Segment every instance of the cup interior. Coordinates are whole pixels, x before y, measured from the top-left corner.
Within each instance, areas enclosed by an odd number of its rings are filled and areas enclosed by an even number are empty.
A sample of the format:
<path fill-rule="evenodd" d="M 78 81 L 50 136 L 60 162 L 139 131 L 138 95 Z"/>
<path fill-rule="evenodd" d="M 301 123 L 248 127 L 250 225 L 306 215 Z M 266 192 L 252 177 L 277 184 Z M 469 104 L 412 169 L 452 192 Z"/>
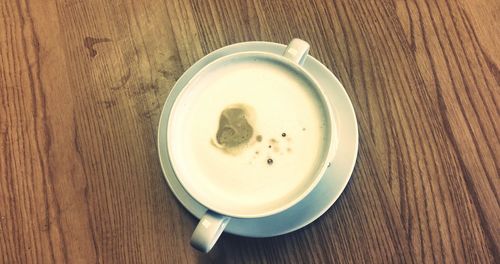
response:
<path fill-rule="evenodd" d="M 313 189 L 322 176 L 334 151 L 332 142 L 335 129 L 332 110 L 322 91 L 314 79 L 298 65 L 281 56 L 262 52 L 242 52 L 220 58 L 207 65 L 192 78 L 177 97 L 171 110 L 167 131 L 167 148 L 175 174 L 186 191 L 196 200 L 211 210 L 228 216 L 244 218 L 264 217 L 283 211 L 300 201 Z"/>

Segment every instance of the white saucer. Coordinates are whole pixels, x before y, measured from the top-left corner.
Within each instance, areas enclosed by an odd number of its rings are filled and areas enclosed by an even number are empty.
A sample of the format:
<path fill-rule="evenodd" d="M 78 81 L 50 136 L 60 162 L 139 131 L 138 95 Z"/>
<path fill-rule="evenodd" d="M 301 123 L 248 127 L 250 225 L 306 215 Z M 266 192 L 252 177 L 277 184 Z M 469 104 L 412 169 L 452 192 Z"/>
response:
<path fill-rule="evenodd" d="M 225 232 L 248 237 L 271 237 L 291 232 L 304 227 L 318 218 L 336 201 L 348 183 L 356 161 L 358 146 L 358 129 L 355 114 L 349 98 L 342 85 L 334 75 L 322 64 L 313 57 L 309 55 L 305 61 L 304 66 L 324 90 L 324 92 L 330 101 L 337 123 L 338 144 L 336 154 L 325 174 L 313 191 L 300 202 L 286 211 L 266 217 L 249 219 L 232 218 L 225 230 Z M 167 127 L 170 111 L 175 100 L 179 93 L 197 71 L 215 59 L 235 52 L 252 51 L 264 51 L 282 55 L 285 49 L 286 45 L 268 42 L 244 42 L 221 48 L 209 54 L 198 61 L 193 65 L 181 76 L 172 89 L 164 105 L 160 119 L 158 131 L 158 150 L 162 169 L 168 184 L 176 197 L 189 212 L 198 218 L 202 217 L 207 209 L 191 197 L 184 189 L 176 177 L 169 160 L 167 148 Z"/>

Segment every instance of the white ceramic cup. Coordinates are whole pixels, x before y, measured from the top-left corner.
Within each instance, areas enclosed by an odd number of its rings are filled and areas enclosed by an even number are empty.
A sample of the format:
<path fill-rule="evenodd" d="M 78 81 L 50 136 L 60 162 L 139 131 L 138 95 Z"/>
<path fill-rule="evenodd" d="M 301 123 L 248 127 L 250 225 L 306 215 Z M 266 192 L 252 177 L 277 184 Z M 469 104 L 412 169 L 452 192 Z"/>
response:
<path fill-rule="evenodd" d="M 321 155 L 318 156 L 317 167 L 312 173 L 310 180 L 291 198 L 275 204 L 269 208 L 261 208 L 249 207 L 245 212 L 245 207 L 233 208 L 224 205 L 230 202 L 203 194 L 203 188 L 199 188 L 189 177 L 191 173 L 189 168 L 191 160 L 180 151 L 183 134 L 177 123 L 185 116 L 178 117 L 179 113 L 188 111 L 190 92 L 191 87 L 189 82 L 176 99 L 171 111 L 167 130 L 167 147 L 174 172 L 185 190 L 196 200 L 209 209 L 200 220 L 191 238 L 191 245 L 202 252 L 208 252 L 213 246 L 232 217 L 241 218 L 255 218 L 269 216 L 283 211 L 298 203 L 313 190 L 323 175 L 334 152 L 333 140 L 334 130 L 334 123 L 332 109 L 318 84 L 305 69 L 301 66 L 307 57 L 310 45 L 301 39 L 293 39 L 287 47 L 282 56 L 263 52 L 245 52 L 227 55 L 212 62 L 199 71 L 192 79 L 196 79 L 198 74 L 206 74 L 220 65 L 227 64 L 240 58 L 247 58 L 252 55 L 257 59 L 264 59 L 280 65 L 302 80 L 314 91 L 318 98 L 317 104 L 321 104 L 320 108 L 324 110 L 324 140 L 321 144 Z"/>

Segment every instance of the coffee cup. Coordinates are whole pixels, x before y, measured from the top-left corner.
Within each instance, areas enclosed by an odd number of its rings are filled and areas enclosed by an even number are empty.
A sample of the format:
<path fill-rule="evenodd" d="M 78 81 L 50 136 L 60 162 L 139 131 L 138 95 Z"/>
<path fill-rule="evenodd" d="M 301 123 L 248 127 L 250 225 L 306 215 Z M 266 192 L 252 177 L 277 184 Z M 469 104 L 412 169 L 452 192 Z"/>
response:
<path fill-rule="evenodd" d="M 308 55 L 309 44 L 299 39 L 293 39 L 286 48 L 282 56 L 264 52 L 240 52 L 227 55 L 213 61 L 197 72 L 178 95 L 172 107 L 167 127 L 167 149 L 173 169 L 179 181 L 188 194 L 208 209 L 197 225 L 191 238 L 191 244 L 200 251 L 208 252 L 216 242 L 231 218 L 259 218 L 279 213 L 298 203 L 310 193 L 321 179 L 334 153 L 334 142 L 335 130 L 332 109 L 321 88 L 314 79 L 302 66 Z"/>

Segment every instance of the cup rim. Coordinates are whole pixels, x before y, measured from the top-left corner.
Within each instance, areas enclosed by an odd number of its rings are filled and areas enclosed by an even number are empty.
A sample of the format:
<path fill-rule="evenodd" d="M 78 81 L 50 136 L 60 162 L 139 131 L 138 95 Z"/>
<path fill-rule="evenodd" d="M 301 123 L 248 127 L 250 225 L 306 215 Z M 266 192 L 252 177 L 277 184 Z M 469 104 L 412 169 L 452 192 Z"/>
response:
<path fill-rule="evenodd" d="M 167 150 L 174 174 L 188 194 L 195 200 L 210 210 L 226 216 L 238 218 L 258 218 L 268 216 L 282 212 L 295 205 L 305 198 L 316 186 L 322 178 L 334 153 L 333 147 L 334 121 L 333 109 L 320 86 L 310 73 L 300 65 L 281 55 L 262 51 L 245 51 L 229 54 L 218 58 L 206 65 L 193 75 L 189 81 L 184 86 L 174 100 L 169 116 L 167 127 Z M 235 57 L 249 56 L 254 55 L 270 58 L 278 61 L 293 69 L 296 73 L 300 73 L 314 88 L 319 97 L 319 100 L 325 109 L 325 119 L 328 125 L 328 132 L 325 149 L 326 153 L 322 158 L 320 162 L 321 166 L 315 173 L 314 180 L 310 183 L 308 187 L 303 190 L 301 194 L 290 200 L 278 207 L 261 213 L 253 213 L 244 214 L 231 212 L 218 208 L 211 203 L 203 200 L 194 192 L 190 188 L 179 171 L 178 159 L 183 157 L 177 157 L 172 149 L 173 140 L 171 136 L 172 125 L 174 118 L 172 118 L 175 114 L 179 104 L 180 99 L 186 92 L 188 87 L 200 76 L 206 71 L 225 60 L 229 60 Z"/>

